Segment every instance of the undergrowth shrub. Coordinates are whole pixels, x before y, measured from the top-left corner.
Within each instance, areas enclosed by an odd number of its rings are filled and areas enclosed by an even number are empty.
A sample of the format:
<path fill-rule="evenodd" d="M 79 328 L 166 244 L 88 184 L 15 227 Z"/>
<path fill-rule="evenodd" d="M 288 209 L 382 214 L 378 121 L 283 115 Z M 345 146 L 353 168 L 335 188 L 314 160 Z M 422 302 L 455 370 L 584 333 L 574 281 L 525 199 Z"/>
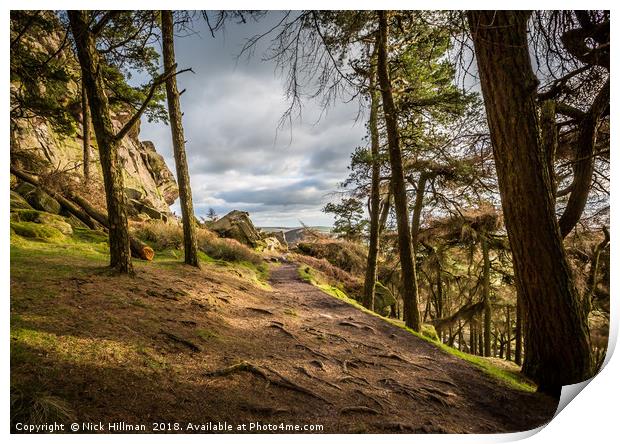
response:
<path fill-rule="evenodd" d="M 43 392 L 37 392 L 30 388 L 23 389 L 11 386 L 10 394 L 11 414 L 11 424 L 15 424 L 19 422 L 26 424 L 43 424 L 56 422 L 65 423 L 75 421 L 77 417 L 75 411 L 68 402 L 56 396 Z"/>
<path fill-rule="evenodd" d="M 337 286 L 342 286 L 347 293 L 353 297 L 361 296 L 363 289 L 363 281 L 358 277 L 354 276 L 340 268 L 333 265 L 326 259 L 319 259 L 309 256 L 301 254 L 294 255 L 296 260 L 321 272 L 328 280 L 330 285 Z"/>
<path fill-rule="evenodd" d="M 146 222 L 134 227 L 134 234 L 140 239 L 150 244 L 154 250 L 159 251 L 170 249 L 180 249 L 183 245 L 183 231 L 180 225 L 158 221 L 151 222 Z"/>
<path fill-rule="evenodd" d="M 199 249 L 212 258 L 232 262 L 247 262 L 258 266 L 263 264 L 262 257 L 246 246 L 233 239 L 220 238 L 213 232 L 204 228 L 197 228 L 197 243 Z M 181 225 L 172 223 L 167 223 L 160 221 L 152 221 L 138 225 L 134 227 L 134 234 L 142 240 L 149 243 L 155 250 L 180 249 L 183 247 L 183 230 Z"/>
<path fill-rule="evenodd" d="M 219 238 L 204 238 L 199 240 L 199 248 L 209 256 L 213 258 L 233 262 L 247 262 L 257 266 L 263 265 L 262 257 L 246 246 L 233 239 Z"/>
<path fill-rule="evenodd" d="M 325 259 L 335 266 L 347 272 L 355 274 L 362 274 L 365 270 L 367 259 L 367 251 L 363 245 L 349 241 L 328 239 L 329 240 L 320 240 L 313 242 L 301 242 L 297 244 L 297 250 L 301 253 L 319 259 Z"/>

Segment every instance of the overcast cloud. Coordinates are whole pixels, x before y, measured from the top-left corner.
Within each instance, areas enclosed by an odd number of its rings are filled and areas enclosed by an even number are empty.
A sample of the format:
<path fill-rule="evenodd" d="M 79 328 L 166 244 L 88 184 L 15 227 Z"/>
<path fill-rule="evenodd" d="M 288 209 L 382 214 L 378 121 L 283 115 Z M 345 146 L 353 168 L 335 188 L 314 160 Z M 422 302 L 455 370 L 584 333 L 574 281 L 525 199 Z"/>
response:
<path fill-rule="evenodd" d="M 246 38 L 272 27 L 276 16 L 267 16 L 258 23 L 230 24 L 213 39 L 203 23 L 198 23 L 198 34 L 175 39 L 178 67 L 191 67 L 196 74 L 186 73 L 179 77 L 179 90 L 185 89 L 181 101 L 195 211 L 198 216 L 205 215 L 212 206 L 220 216 L 233 209 L 249 211 L 254 222 L 261 226 L 298 226 L 299 220 L 312 225 L 332 225 L 332 217 L 323 213 L 321 209 L 347 175 L 350 153 L 361 144 L 365 129 L 362 122 L 354 123 L 358 111 L 356 103 L 336 105 L 316 123 L 320 113 L 317 103 L 304 103 L 303 121 L 294 123 L 291 131 L 287 128 L 278 131 L 278 123 L 287 106 L 282 83 L 273 63 L 261 61 L 261 49 L 249 60 L 235 58 Z M 140 136 L 141 140 L 152 140 L 173 172 L 174 166 L 169 127 L 163 124 L 143 122 Z M 181 213 L 176 204 L 172 210 Z"/>

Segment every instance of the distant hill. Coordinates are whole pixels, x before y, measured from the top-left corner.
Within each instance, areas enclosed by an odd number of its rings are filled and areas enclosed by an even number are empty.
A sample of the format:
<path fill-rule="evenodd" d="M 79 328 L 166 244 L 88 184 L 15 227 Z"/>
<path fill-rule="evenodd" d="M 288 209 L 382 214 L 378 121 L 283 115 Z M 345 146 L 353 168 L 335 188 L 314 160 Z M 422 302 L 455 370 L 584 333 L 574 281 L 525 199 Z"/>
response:
<path fill-rule="evenodd" d="M 304 228 L 300 226 L 294 227 L 259 227 L 262 231 L 269 232 L 283 231 L 285 232 L 302 228 Z M 332 227 L 328 226 L 310 226 L 306 228 L 315 230 L 322 233 L 331 233 Z"/>
<path fill-rule="evenodd" d="M 268 233 L 271 232 L 284 232 L 284 236 L 287 243 L 291 244 L 295 244 L 307 237 L 306 236 L 308 231 L 314 231 L 320 234 L 331 235 L 332 228 L 328 226 L 310 226 L 306 227 L 259 227 L 264 231 Z"/>

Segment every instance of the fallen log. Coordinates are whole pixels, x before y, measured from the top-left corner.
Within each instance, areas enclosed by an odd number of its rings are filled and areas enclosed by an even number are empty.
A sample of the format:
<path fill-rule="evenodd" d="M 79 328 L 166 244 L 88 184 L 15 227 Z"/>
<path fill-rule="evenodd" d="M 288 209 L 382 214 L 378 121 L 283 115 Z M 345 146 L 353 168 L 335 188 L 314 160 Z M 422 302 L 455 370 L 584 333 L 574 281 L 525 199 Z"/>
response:
<path fill-rule="evenodd" d="M 98 229 L 103 228 L 106 232 L 109 226 L 108 219 L 106 214 L 98 210 L 85 199 L 74 193 L 70 193 L 69 198 L 54 190 L 42 186 L 38 178 L 15 168 L 11 165 L 11 172 L 17 177 L 22 180 L 40 188 L 54 198 L 68 211 L 74 215 L 92 229 Z M 143 242 L 133 236 L 129 236 L 131 255 L 138 258 L 149 261 L 153 259 L 155 254 L 153 249 Z"/>
<path fill-rule="evenodd" d="M 129 241 L 130 239 L 130 248 L 132 256 L 137 257 L 141 259 L 149 261 L 153 260 L 155 254 L 153 249 L 149 246 L 140 240 L 130 235 Z"/>

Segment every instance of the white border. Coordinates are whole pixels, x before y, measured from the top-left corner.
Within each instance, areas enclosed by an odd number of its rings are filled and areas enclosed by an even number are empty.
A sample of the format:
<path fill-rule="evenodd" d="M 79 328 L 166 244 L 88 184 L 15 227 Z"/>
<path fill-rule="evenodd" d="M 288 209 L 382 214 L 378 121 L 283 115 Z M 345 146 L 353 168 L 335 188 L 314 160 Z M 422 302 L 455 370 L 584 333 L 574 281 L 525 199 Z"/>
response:
<path fill-rule="evenodd" d="M 515 441 L 529 437 L 529 442 L 547 443 L 552 439 L 557 442 L 606 443 L 616 434 L 617 412 L 614 407 L 618 401 L 620 365 L 617 358 L 611 360 L 618 334 L 618 311 L 615 299 L 611 305 L 612 327 L 610 333 L 610 345 L 605 368 L 587 386 L 575 401 L 569 403 L 547 426 L 533 431 L 501 435 L 414 435 L 358 435 L 354 436 L 342 435 L 258 435 L 185 435 L 181 436 L 161 435 L 87 435 L 11 435 L 10 440 L 17 442 L 44 441 L 54 443 L 92 442 L 96 443 L 111 440 L 130 440 L 135 443 L 180 441 L 185 442 L 208 442 L 228 443 L 249 440 L 255 443 L 280 442 L 312 442 L 317 440 L 340 443 L 344 439 L 353 439 L 360 444 L 368 442 L 401 442 L 404 438 L 408 442 L 473 442 L 478 443 Z M 497 1 L 407 1 L 397 0 L 344 2 L 331 0 L 299 1 L 264 1 L 256 2 L 235 0 L 202 2 L 180 0 L 173 3 L 174 9 L 308 9 L 463 9 L 490 9 L 499 7 Z M 86 6 L 92 9 L 169 9 L 172 3 L 160 0 L 142 1 L 95 0 L 87 2 L 72 0 L 47 1 L 32 0 L 20 2 L 3 2 L 0 24 L 4 65 L 1 75 L 5 86 L 2 90 L 4 116 L 0 139 L 4 141 L 3 166 L 0 170 L 0 183 L 8 184 L 9 180 L 9 117 L 8 61 L 9 53 L 9 10 L 11 6 L 17 9 L 77 9 Z M 8 238 L 8 216 L 9 210 L 8 189 L 0 201 L 2 206 L 0 251 L 5 252 L 0 259 L 4 301 L 2 315 L 4 329 L 0 346 L 2 351 L 2 407 L 3 419 L 1 427 L 4 435 L 9 433 L 9 322 L 10 306 L 9 302 L 10 284 L 9 274 L 10 264 Z M 518 9 L 612 9 L 612 35 L 616 35 L 615 3 L 608 1 L 527 1 L 506 5 Z M 612 243 L 611 270 L 619 270 L 618 247 L 615 243 L 612 228 Z M 614 99 L 618 98 L 618 87 L 612 82 L 612 116 L 616 107 Z M 612 296 L 617 285 L 618 276 L 612 273 Z M 617 132 L 613 124 L 611 140 L 613 144 L 617 139 Z M 615 177 L 617 167 L 612 160 L 610 176 Z M 617 69 L 616 57 L 612 55 L 612 73 Z M 612 204 L 611 219 L 615 221 L 617 212 Z M 612 180 L 612 203 L 616 194 Z M 612 53 L 617 52 L 612 44 Z"/>

